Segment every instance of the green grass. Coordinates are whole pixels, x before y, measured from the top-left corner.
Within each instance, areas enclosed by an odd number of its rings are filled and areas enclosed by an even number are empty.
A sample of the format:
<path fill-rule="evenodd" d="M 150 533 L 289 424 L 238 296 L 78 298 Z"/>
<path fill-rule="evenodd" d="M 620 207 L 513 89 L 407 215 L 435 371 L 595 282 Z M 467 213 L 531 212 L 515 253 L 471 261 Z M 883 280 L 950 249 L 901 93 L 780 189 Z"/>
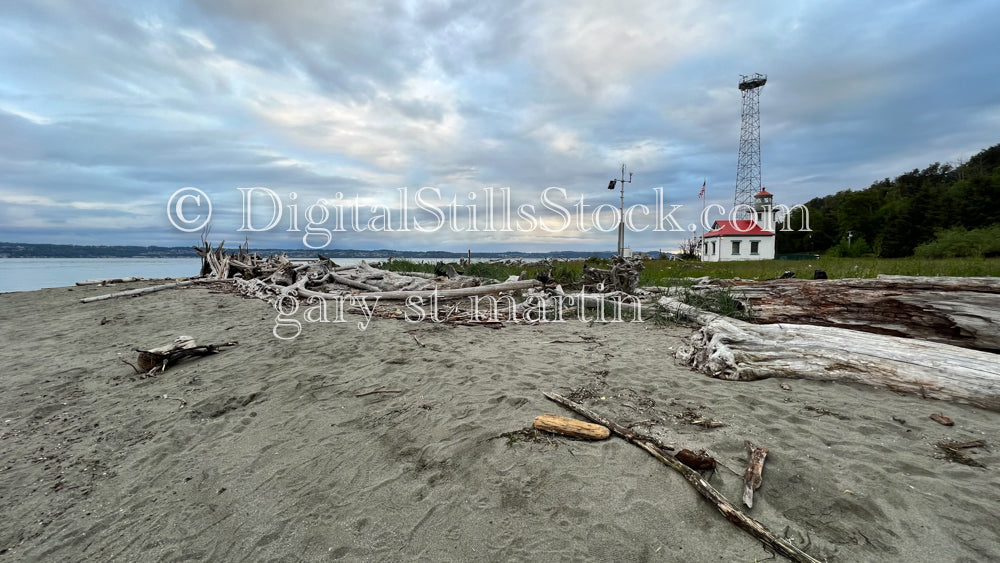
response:
<path fill-rule="evenodd" d="M 376 266 L 386 270 L 397 272 L 413 272 L 434 273 L 435 262 L 428 262 L 420 261 L 416 262 L 403 259 L 394 259 L 389 262 L 382 262 Z"/>
<path fill-rule="evenodd" d="M 668 286 L 687 285 L 685 278 L 707 277 L 725 279 L 737 278 L 759 280 L 779 277 L 786 271 L 794 271 L 797 278 L 812 278 L 814 270 L 824 270 L 830 278 L 871 278 L 881 274 L 921 276 L 1000 276 L 1000 258 L 967 257 L 963 258 L 926 259 L 912 257 L 895 259 L 831 257 L 821 257 L 813 260 L 780 260 L 714 263 L 694 261 L 647 260 L 640 278 L 640 286 Z M 506 265 L 502 264 L 477 263 L 467 267 L 452 262 L 456 269 L 467 274 L 491 278 L 503 281 L 509 276 L 526 272 L 528 278 L 533 278 L 548 267 L 535 263 Z M 580 282 L 585 260 L 553 261 L 553 277 L 569 289 Z M 394 260 L 382 267 L 398 272 L 417 271 L 433 273 L 436 261 L 416 262 L 405 260 Z M 609 261 L 590 259 L 585 262 L 594 267 L 609 268 Z"/>
<path fill-rule="evenodd" d="M 480 262 L 465 266 L 455 262 L 448 262 L 458 271 L 466 275 L 495 279 L 503 281 L 512 275 L 520 275 L 524 272 L 529 280 L 541 273 L 548 270 L 549 266 L 536 262 L 521 264 L 510 264 Z M 568 286 L 579 284 L 582 278 L 584 260 L 565 261 L 555 260 L 551 265 L 553 278 L 563 285 Z M 434 273 L 438 261 L 416 262 L 394 258 L 391 263 L 382 263 L 379 267 L 396 272 L 421 272 Z M 608 261 L 589 261 L 590 266 L 607 267 Z"/>
<path fill-rule="evenodd" d="M 880 274 L 920 276 L 1000 276 L 1000 258 L 956 258 L 928 260 L 911 257 L 894 259 L 822 257 L 812 260 L 779 260 L 736 262 L 710 262 L 649 260 L 640 278 L 640 286 L 667 286 L 682 285 L 682 278 L 704 277 L 727 279 L 736 278 L 760 280 L 780 277 L 786 271 L 794 271 L 797 278 L 811 279 L 815 270 L 824 270 L 831 279 L 846 278 L 873 278 Z"/>

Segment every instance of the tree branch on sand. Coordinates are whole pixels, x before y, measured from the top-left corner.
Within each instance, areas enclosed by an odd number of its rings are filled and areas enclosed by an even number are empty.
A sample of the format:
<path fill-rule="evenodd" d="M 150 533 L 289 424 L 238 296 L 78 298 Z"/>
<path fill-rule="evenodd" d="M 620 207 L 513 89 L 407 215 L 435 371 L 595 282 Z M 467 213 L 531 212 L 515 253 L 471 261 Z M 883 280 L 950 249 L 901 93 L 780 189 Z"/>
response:
<path fill-rule="evenodd" d="M 811 563 L 820 563 L 818 560 L 776 535 L 761 523 L 745 514 L 729 501 L 717 490 L 704 480 L 698 472 L 680 462 L 672 455 L 650 441 L 636 435 L 629 429 L 602 416 L 580 404 L 554 393 L 543 393 L 547 398 L 579 414 L 595 423 L 607 427 L 610 431 L 645 450 L 653 456 L 679 473 L 704 497 L 715 506 L 724 517 L 759 540 L 777 553 L 793 561 Z"/>

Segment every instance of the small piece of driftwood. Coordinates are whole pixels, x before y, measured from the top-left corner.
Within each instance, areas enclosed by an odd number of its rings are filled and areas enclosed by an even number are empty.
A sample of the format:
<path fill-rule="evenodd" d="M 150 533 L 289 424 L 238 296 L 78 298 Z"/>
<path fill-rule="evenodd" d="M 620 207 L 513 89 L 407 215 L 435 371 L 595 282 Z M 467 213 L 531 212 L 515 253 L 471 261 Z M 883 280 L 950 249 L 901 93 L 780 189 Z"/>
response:
<path fill-rule="evenodd" d="M 938 413 L 932 413 L 929 418 L 934 421 L 942 425 L 947 426 L 954 426 L 954 421 L 948 417 L 942 414 Z"/>
<path fill-rule="evenodd" d="M 962 451 L 964 449 L 985 446 L 985 442 L 980 440 L 965 442 L 940 442 L 936 446 L 945 452 L 946 458 L 954 462 L 974 467 L 985 468 L 985 465 L 977 461 Z"/>
<path fill-rule="evenodd" d="M 687 449 L 682 449 L 675 454 L 675 458 L 692 469 L 701 470 L 715 469 L 716 465 L 716 460 L 709 455 L 703 453 L 699 454 L 693 452 Z"/>
<path fill-rule="evenodd" d="M 237 345 L 236 341 L 219 344 L 197 345 L 191 336 L 180 336 L 171 344 L 147 350 L 137 348 L 133 349 L 138 352 L 137 366 L 129 363 L 137 373 L 144 373 L 149 374 L 162 373 L 171 365 L 186 357 L 210 355 L 218 352 L 225 348 Z"/>
<path fill-rule="evenodd" d="M 748 454 L 749 460 L 744 479 L 743 501 L 749 509 L 753 507 L 753 498 L 754 492 L 761 486 L 763 465 L 769 450 L 765 448 L 759 448 L 755 446 L 747 439 L 745 444 Z"/>
<path fill-rule="evenodd" d="M 585 422 L 574 419 L 548 414 L 544 414 L 536 417 L 533 423 L 533 427 L 539 430 L 559 434 L 576 438 L 595 440 L 602 440 L 610 437 L 610 430 L 604 426 Z"/>
<path fill-rule="evenodd" d="M 686 466 L 669 453 L 658 447 L 651 442 L 637 437 L 630 429 L 607 419 L 580 404 L 554 393 L 543 393 L 547 398 L 560 404 L 594 422 L 608 427 L 612 432 L 642 448 L 662 462 L 682 474 L 688 482 L 692 484 L 699 493 L 715 506 L 725 518 L 753 536 L 780 555 L 797 562 L 820 563 L 818 560 L 776 535 L 761 523 L 743 513 L 705 480 L 701 476 L 698 472 Z"/>
<path fill-rule="evenodd" d="M 367 392 L 355 394 L 355 397 L 362 397 L 377 394 L 401 393 L 405 391 L 402 389 L 382 389 L 378 390 L 375 390 Z"/>
<path fill-rule="evenodd" d="M 938 443 L 939 447 L 945 448 L 958 449 L 964 449 L 980 447 L 985 447 L 986 444 L 984 440 L 972 440 L 974 441 L 958 442 L 946 442 Z"/>

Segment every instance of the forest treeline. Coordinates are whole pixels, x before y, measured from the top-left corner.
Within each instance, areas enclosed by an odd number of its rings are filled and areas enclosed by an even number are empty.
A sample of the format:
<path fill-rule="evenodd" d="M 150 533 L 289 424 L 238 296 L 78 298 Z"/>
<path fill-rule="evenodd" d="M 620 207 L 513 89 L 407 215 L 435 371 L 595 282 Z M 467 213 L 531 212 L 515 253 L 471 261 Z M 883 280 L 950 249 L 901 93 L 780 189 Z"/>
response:
<path fill-rule="evenodd" d="M 915 169 L 892 180 L 887 178 L 859 191 L 847 190 L 807 201 L 811 232 L 799 231 L 801 211 L 793 211 L 789 224 L 794 231 L 779 232 L 776 241 L 778 253 L 820 252 L 850 256 L 873 255 L 887 258 L 909 256 L 921 245 L 934 242 L 938 236 L 953 239 L 968 230 L 975 233 L 970 240 L 995 230 L 988 227 L 1000 224 L 1000 143 L 979 153 L 958 166 L 935 163 L 922 170 Z"/>

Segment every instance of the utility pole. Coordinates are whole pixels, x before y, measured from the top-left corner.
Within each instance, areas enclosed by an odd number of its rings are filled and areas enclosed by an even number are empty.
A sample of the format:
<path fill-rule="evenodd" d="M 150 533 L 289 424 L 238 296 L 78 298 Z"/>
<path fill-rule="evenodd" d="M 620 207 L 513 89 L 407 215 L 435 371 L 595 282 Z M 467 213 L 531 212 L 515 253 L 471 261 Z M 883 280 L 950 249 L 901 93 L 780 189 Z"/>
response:
<path fill-rule="evenodd" d="M 618 234 L 617 253 L 619 257 L 623 257 L 624 247 L 624 235 L 625 231 L 624 214 L 624 184 L 632 182 L 632 172 L 628 173 L 628 180 L 625 180 L 626 165 L 623 162 L 621 169 L 621 179 L 612 179 L 608 186 L 609 191 L 615 189 L 615 184 L 620 182 L 621 186 L 620 220 L 618 228 Z"/>

